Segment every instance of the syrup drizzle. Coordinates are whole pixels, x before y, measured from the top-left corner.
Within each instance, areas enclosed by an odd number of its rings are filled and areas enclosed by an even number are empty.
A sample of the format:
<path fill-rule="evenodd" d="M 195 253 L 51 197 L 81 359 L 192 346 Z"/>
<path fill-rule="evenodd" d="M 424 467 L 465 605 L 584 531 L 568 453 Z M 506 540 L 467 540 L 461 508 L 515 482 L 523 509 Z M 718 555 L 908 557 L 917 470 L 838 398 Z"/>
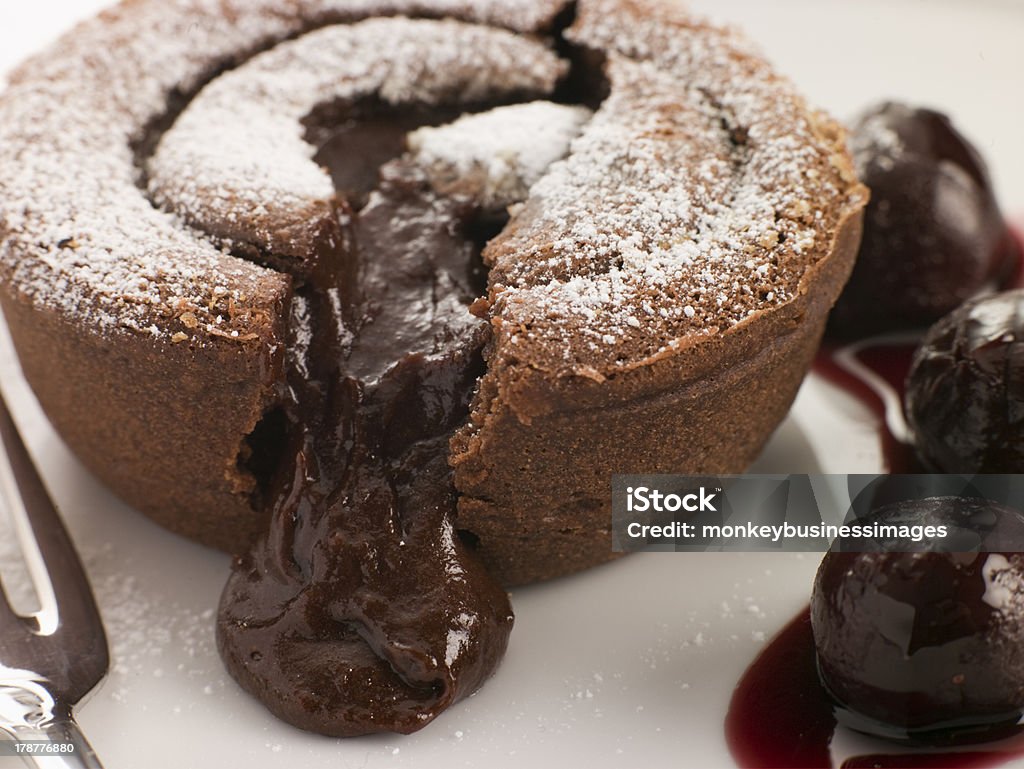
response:
<path fill-rule="evenodd" d="M 861 736 L 838 726 L 831 701 L 819 681 L 809 611 L 806 607 L 773 639 L 744 674 L 734 692 L 725 723 L 725 734 L 733 757 L 742 767 L 808 769 L 912 768 L 916 769 L 979 768 L 999 765 L 1024 757 L 1024 735 L 959 750 L 896 746 L 877 739 Z M 923 332 L 879 336 L 845 346 L 824 343 L 813 366 L 815 373 L 852 395 L 871 411 L 877 422 L 884 469 L 892 473 L 912 473 L 925 471 L 913 450 L 902 407 L 905 382 L 915 349 Z M 1011 229 L 1002 288 L 1024 287 L 1024 216 Z"/>
<path fill-rule="evenodd" d="M 910 430 L 904 418 L 902 405 L 905 380 L 909 372 L 913 355 L 921 336 L 919 331 L 875 337 L 841 347 L 827 341 L 819 351 L 812 368 L 815 373 L 851 395 L 869 408 L 878 424 L 880 446 L 884 471 L 892 473 L 912 473 L 924 471 L 911 445 Z"/>

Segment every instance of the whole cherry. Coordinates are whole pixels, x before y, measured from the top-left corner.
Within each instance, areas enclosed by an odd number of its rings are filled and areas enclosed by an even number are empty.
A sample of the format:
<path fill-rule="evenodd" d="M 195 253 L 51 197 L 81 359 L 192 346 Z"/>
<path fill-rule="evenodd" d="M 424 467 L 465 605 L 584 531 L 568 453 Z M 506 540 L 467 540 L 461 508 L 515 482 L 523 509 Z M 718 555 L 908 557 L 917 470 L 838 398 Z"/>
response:
<path fill-rule="evenodd" d="M 812 598 L 811 615 L 820 679 L 836 704 L 837 719 L 853 729 L 889 738 L 937 744 L 992 739 L 1014 728 L 1024 711 L 1024 553 L 1024 514 L 983 498 L 934 497 L 882 505 L 865 520 L 897 526 L 928 525 L 948 527 L 953 544 L 973 540 L 978 548 L 968 552 L 943 552 L 935 549 L 935 540 L 902 543 L 895 552 L 892 537 L 869 543 L 874 552 L 829 552 L 817 572 Z M 1000 552 L 983 552 L 985 546 L 998 547 Z"/>
<path fill-rule="evenodd" d="M 851 130 L 851 145 L 860 178 L 871 189 L 871 199 L 866 209 L 862 242 L 851 277 L 830 318 L 830 333 L 837 336 L 860 337 L 891 330 L 926 326 L 980 291 L 987 284 L 1007 275 L 1013 244 L 998 206 L 984 161 L 967 139 L 955 129 L 948 117 L 936 111 L 889 102 L 865 112 Z"/>
<path fill-rule="evenodd" d="M 993 294 L 968 302 L 938 322 L 929 331 L 914 355 L 905 390 L 905 409 L 918 454 L 926 465 L 937 471 L 951 473 L 1024 473 L 1024 289 Z"/>

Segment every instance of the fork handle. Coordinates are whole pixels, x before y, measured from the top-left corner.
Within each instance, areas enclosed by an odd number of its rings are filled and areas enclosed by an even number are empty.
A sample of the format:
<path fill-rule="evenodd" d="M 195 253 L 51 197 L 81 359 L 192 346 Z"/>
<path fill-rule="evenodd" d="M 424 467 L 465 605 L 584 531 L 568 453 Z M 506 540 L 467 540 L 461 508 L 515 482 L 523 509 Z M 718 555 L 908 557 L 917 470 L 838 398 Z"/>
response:
<path fill-rule="evenodd" d="M 103 769 L 101 762 L 75 720 L 70 713 L 52 720 L 46 727 L 20 727 L 13 729 L 8 725 L 0 726 L 0 730 L 15 744 L 26 744 L 26 749 L 35 748 L 39 752 L 24 752 L 16 755 L 22 759 L 24 766 L 33 769 Z M 53 746 L 53 752 L 46 752 L 46 746 Z M 66 748 L 63 753 L 59 750 L 62 746 Z"/>

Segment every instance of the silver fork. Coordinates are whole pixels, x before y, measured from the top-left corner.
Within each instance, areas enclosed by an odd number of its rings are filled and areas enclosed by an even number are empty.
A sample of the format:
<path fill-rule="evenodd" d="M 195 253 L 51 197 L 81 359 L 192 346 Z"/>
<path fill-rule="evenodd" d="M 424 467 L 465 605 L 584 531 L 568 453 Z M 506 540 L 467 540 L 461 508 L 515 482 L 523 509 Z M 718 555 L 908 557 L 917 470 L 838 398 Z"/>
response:
<path fill-rule="evenodd" d="M 27 766 L 51 769 L 101 769 L 101 764 L 73 718 L 71 709 L 105 676 L 109 666 L 108 646 L 101 619 L 81 562 L 0 394 L 0 436 L 5 451 L 0 451 L 0 501 L 8 510 L 39 600 L 40 610 L 27 617 L 16 614 L 0 589 L 0 766 L 6 753 L 21 756 Z"/>

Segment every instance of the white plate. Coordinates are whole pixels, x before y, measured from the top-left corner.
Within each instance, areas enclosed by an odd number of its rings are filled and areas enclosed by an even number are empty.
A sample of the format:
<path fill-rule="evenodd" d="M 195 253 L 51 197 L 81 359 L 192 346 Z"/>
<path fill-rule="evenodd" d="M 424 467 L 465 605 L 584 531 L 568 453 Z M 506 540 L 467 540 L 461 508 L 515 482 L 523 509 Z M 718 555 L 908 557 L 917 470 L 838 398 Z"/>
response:
<path fill-rule="evenodd" d="M 85 558 L 106 620 L 113 653 L 113 671 L 79 712 L 80 721 L 109 769 L 182 769 L 186 767 L 331 767 L 586 766 L 605 767 L 731 766 L 721 723 L 734 684 L 762 645 L 807 599 L 816 556 L 761 554 L 643 554 L 554 583 L 513 591 L 517 620 L 507 658 L 491 683 L 418 734 L 337 741 L 299 732 L 277 721 L 237 688 L 221 667 L 212 640 L 212 618 L 229 559 L 164 532 L 111 496 L 84 470 L 55 435 L 20 377 L 6 334 L 0 332 L 0 379 L 36 458 Z M 813 100 L 841 117 L 885 96 L 903 98 L 949 111 L 986 154 L 1007 212 L 1024 212 L 1024 107 L 1020 79 L 1024 66 L 1024 2 L 864 2 L 696 0 L 692 6 L 744 27 Z M 872 472 L 880 467 L 875 432 L 863 407 L 812 377 L 757 467 L 766 471 Z M 0 6 L 0 72 L 103 3 L 92 0 L 39 0 Z M 10 538 L 0 538 L 0 564 L 14 558 Z"/>

